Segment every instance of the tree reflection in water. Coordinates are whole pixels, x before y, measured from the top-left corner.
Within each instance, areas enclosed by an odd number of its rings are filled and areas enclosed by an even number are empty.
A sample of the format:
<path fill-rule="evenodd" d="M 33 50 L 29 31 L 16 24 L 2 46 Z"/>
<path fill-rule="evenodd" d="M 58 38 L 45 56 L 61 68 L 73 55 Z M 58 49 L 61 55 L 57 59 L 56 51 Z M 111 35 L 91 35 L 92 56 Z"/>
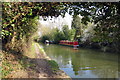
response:
<path fill-rule="evenodd" d="M 50 57 L 56 61 L 59 65 L 60 68 L 64 68 L 73 69 L 69 71 L 72 71 L 67 73 L 68 75 L 72 73 L 74 73 L 72 77 L 80 77 L 84 78 L 88 77 L 103 78 L 118 78 L 118 54 L 109 53 L 105 53 L 101 52 L 88 49 L 84 49 L 74 50 L 73 48 L 69 47 L 62 46 L 56 45 L 50 45 L 46 47 L 47 46 L 43 45 L 45 50 L 49 57 Z"/>

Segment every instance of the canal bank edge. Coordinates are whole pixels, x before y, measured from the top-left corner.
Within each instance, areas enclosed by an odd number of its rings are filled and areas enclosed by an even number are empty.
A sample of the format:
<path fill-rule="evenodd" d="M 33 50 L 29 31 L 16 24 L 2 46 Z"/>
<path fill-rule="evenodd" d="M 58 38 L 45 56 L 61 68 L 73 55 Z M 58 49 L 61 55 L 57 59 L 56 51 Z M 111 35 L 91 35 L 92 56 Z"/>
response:
<path fill-rule="evenodd" d="M 57 67 L 58 64 L 54 61 L 49 58 L 44 51 L 40 46 L 39 44 L 34 42 L 33 44 L 32 42 L 32 48 L 35 48 L 31 50 L 35 50 L 35 53 L 32 53 L 36 55 L 35 56 L 31 58 L 28 56 L 19 54 L 15 54 L 8 52 L 2 51 L 3 56 L 2 65 L 2 78 L 60 78 L 63 79 L 61 78 L 65 79 L 66 78 L 70 80 L 72 79 L 67 75 L 66 74 L 65 72 L 59 69 L 57 69 L 58 65 Z"/>
<path fill-rule="evenodd" d="M 60 70 L 58 64 L 48 56 L 47 55 L 44 50 L 39 44 L 40 43 L 35 43 L 36 47 L 37 45 L 36 50 L 38 48 L 41 52 L 42 50 L 43 58 L 45 58 L 48 64 L 50 65 L 52 72 L 56 74 L 56 77 L 53 78 L 69 78 L 66 80 L 73 80 L 70 78 L 71 77 L 67 75 L 64 71 Z M 38 55 L 39 57 L 40 52 Z"/>

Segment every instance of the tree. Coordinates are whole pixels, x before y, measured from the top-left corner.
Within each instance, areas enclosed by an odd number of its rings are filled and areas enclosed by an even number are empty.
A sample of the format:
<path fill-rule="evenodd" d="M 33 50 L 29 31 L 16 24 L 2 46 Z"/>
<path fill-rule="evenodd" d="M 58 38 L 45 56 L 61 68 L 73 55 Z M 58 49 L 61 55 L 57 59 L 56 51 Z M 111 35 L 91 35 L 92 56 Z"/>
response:
<path fill-rule="evenodd" d="M 10 40 L 6 42 L 8 42 L 15 38 L 15 36 L 20 35 L 18 34 L 22 35 L 18 37 L 22 38 L 23 38 L 23 36 L 27 33 L 31 33 L 28 31 L 33 31 L 32 28 L 33 30 L 33 26 L 28 25 L 30 24 L 34 24 L 36 22 L 31 22 L 33 18 L 39 15 L 44 16 L 55 16 L 59 15 L 59 11 L 54 10 L 56 9 L 56 5 L 58 5 L 61 3 L 45 3 L 29 2 L 16 2 L 8 3 L 10 2 L 6 2 L 2 4 L 3 8 L 2 7 L 3 11 L 2 9 L 3 13 L 2 18 L 2 26 L 3 24 L 2 29 L 3 29 L 2 31 L 2 35 L 3 41 L 6 40 Z"/>
<path fill-rule="evenodd" d="M 47 35 L 43 35 L 41 38 L 41 42 L 45 43 L 45 40 L 50 40 L 49 36 Z"/>
<path fill-rule="evenodd" d="M 72 24 L 72 28 L 76 30 L 75 31 L 74 40 L 76 40 L 78 35 L 80 35 L 81 36 L 83 32 L 83 30 L 82 30 L 84 26 L 82 25 L 80 17 L 77 15 L 78 16 L 74 15 L 73 18 Z"/>
<path fill-rule="evenodd" d="M 119 19 L 118 21 L 120 14 L 120 7 L 118 2 L 114 3 L 109 2 L 107 3 L 101 3 L 87 2 L 83 3 L 79 2 L 78 3 L 72 2 L 57 2 L 53 3 L 47 2 L 43 3 L 33 2 L 15 2 L 11 3 L 8 2 L 4 3 L 3 4 L 3 21 L 2 19 L 3 24 L 3 28 L 2 33 L 3 39 L 7 38 L 9 35 L 9 37 L 13 37 L 15 31 L 20 32 L 24 32 L 21 30 L 23 30 L 21 26 L 25 24 L 23 24 L 24 21 L 26 26 L 26 19 L 28 18 L 32 18 L 38 15 L 45 16 L 56 16 L 56 17 L 60 15 L 64 16 L 65 13 L 68 12 L 68 8 L 70 15 L 72 12 L 74 16 L 79 15 L 83 16 L 82 21 L 82 23 L 87 24 L 87 21 L 90 21 L 90 16 L 97 24 L 97 22 L 101 22 L 101 23 L 105 21 L 105 23 L 107 19 L 109 19 L 113 21 L 119 25 Z M 29 24 L 28 21 L 27 23 Z"/>
<path fill-rule="evenodd" d="M 120 26 L 119 28 L 120 22 L 120 7 L 119 2 L 106 2 L 102 3 L 88 2 L 83 3 L 83 2 L 45 2 L 37 3 L 39 2 L 14 2 L 10 3 L 8 2 L 4 2 L 6 3 L 2 3 L 2 26 L 2 36 L 3 40 L 2 41 L 6 43 L 13 41 L 22 39 L 31 35 L 33 34 L 30 32 L 34 32 L 36 27 L 30 26 L 30 24 L 35 25 L 36 21 L 36 16 L 53 16 L 58 17 L 56 16 L 62 15 L 64 18 L 64 14 L 67 12 L 72 15 L 73 15 L 73 18 L 80 14 L 83 17 L 81 22 L 85 24 L 87 24 L 87 22 L 93 22 L 99 25 L 97 26 L 96 27 L 96 36 L 102 39 L 106 39 L 102 41 L 109 41 L 119 43 L 120 39 Z M 79 31 L 77 28 L 77 26 L 73 25 L 76 29 L 76 31 L 75 35 L 77 35 Z M 94 20 L 90 20 L 91 17 Z M 101 32 L 103 34 L 98 34 Z M 114 37 L 115 38 L 110 38 L 110 37 Z M 76 19 L 72 20 L 75 21 L 75 20 Z M 35 24 L 34 22 L 35 20 Z M 81 30 L 80 32 L 82 32 Z M 27 36 L 26 34 L 27 32 Z M 34 23 L 31 23 L 32 22 Z M 104 25 L 106 26 L 103 26 Z M 108 39 L 110 40 L 107 40 Z"/>
<path fill-rule="evenodd" d="M 68 25 L 64 25 L 62 29 L 63 32 L 66 40 L 69 40 L 70 38 L 70 31 L 68 27 Z"/>
<path fill-rule="evenodd" d="M 55 43 L 59 43 L 60 40 L 64 40 L 65 38 L 65 37 L 62 31 L 61 31 L 56 28 L 55 32 L 53 33 L 54 37 L 53 35 L 54 41 Z"/>

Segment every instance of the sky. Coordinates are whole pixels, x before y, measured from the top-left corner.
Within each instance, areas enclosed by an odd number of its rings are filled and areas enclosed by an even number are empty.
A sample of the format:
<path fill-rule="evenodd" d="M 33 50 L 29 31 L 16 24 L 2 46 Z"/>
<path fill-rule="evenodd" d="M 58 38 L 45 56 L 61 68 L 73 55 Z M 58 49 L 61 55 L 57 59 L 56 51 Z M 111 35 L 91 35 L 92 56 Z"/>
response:
<path fill-rule="evenodd" d="M 40 27 L 50 27 L 47 29 L 52 28 L 50 29 L 57 28 L 60 30 L 62 30 L 62 28 L 64 25 L 68 25 L 68 28 L 71 29 L 71 28 L 73 17 L 67 13 L 66 12 L 64 19 L 61 15 L 56 18 L 55 17 L 51 18 L 50 16 L 46 18 L 48 19 L 47 20 L 43 20 L 45 19 L 41 16 L 39 18 L 39 23 L 41 24 Z M 43 32 L 43 30 L 41 33 L 41 28 L 38 32 L 38 35 L 42 36 Z M 79 15 L 80 19 L 81 18 L 83 17 Z"/>
<path fill-rule="evenodd" d="M 40 24 L 44 25 L 44 26 L 52 28 L 56 28 L 56 27 L 61 30 L 63 26 L 64 25 L 68 25 L 69 29 L 71 29 L 72 17 L 72 16 L 67 13 L 66 13 L 64 18 L 63 18 L 60 16 L 56 17 L 58 18 L 52 17 L 54 18 L 48 17 L 46 21 L 45 22 L 41 16 L 40 19 L 40 21 L 39 19 Z"/>

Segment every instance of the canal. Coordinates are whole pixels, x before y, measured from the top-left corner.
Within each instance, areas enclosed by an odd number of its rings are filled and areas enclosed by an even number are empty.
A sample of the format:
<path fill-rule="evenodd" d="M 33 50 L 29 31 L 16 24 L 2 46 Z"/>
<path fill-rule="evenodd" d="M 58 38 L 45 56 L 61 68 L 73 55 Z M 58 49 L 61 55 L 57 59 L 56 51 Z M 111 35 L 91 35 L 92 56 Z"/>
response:
<path fill-rule="evenodd" d="M 49 45 L 41 44 L 47 54 L 50 58 L 54 60 L 58 63 L 61 70 L 62 70 L 68 75 L 72 78 L 118 78 L 118 54 L 112 53 L 106 53 L 95 50 L 87 49 L 83 49 L 81 48 L 77 50 L 75 50 L 71 47 L 64 46 L 58 45 L 52 45 L 54 44 Z"/>

